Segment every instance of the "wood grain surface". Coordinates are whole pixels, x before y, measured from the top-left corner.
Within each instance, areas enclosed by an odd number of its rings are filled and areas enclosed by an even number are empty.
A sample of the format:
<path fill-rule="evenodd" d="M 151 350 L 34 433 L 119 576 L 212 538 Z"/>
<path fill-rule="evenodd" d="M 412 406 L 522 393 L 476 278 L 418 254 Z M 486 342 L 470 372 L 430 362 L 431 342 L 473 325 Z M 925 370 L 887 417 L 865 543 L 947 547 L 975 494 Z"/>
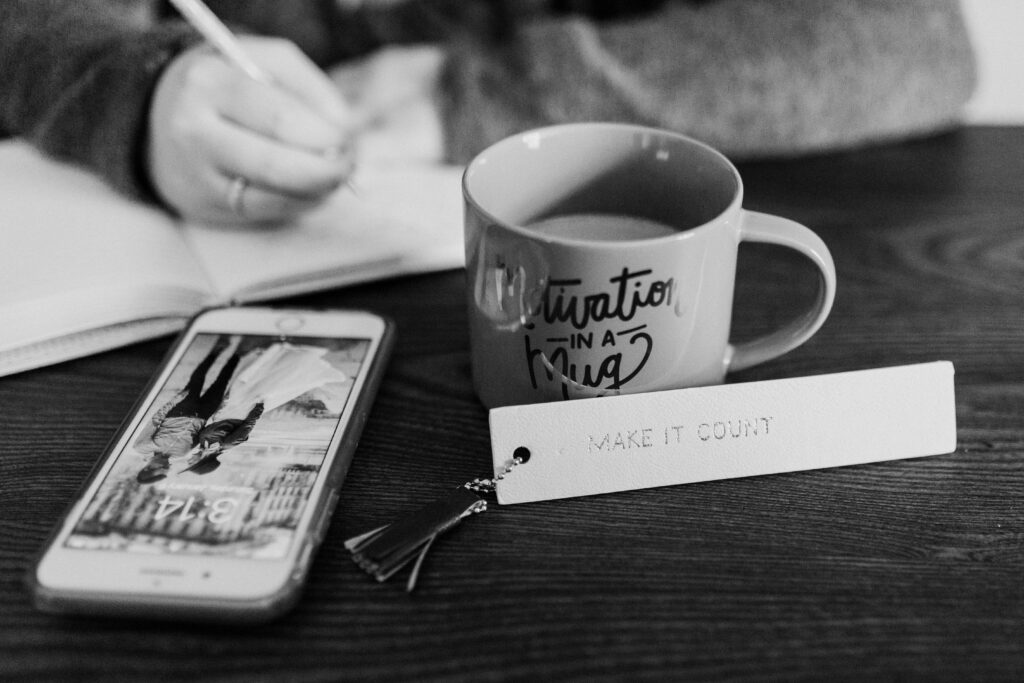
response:
<path fill-rule="evenodd" d="M 0 380 L 0 679 L 75 680 L 800 680 L 1021 680 L 1024 671 L 1024 128 L 975 128 L 928 139 L 844 154 L 742 165 L 747 207 L 790 217 L 816 230 L 834 254 L 839 288 L 831 318 L 809 343 L 781 358 L 729 378 L 738 382 L 946 359 L 955 364 L 959 444 L 953 455 L 657 489 L 496 509 L 468 521 L 434 545 L 415 595 L 406 596 L 400 583 L 378 585 L 356 569 L 341 541 L 434 498 L 451 486 L 487 472 L 490 452 L 485 411 L 472 395 L 461 271 L 361 286 L 292 300 L 289 304 L 371 308 L 398 320 L 399 342 L 343 490 L 343 496 L 298 608 L 277 623 L 249 628 L 57 617 L 33 610 L 23 580 L 31 560 L 170 345 L 168 338 Z M 799 309 L 815 276 L 809 264 L 779 248 L 742 247 L 733 334 L 738 340 L 771 329 Z"/>

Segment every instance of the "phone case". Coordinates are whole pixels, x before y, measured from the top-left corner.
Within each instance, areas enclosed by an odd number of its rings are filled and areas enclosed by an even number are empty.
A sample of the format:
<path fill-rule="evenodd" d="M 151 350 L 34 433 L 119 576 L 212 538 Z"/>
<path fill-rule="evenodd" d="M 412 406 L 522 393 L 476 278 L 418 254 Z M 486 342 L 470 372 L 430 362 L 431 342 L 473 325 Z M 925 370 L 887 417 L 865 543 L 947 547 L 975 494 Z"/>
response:
<path fill-rule="evenodd" d="M 273 620 L 290 610 L 299 600 L 311 562 L 325 534 L 340 496 L 339 491 L 344 480 L 381 382 L 395 343 L 395 323 L 389 317 L 367 311 L 348 309 L 339 312 L 365 313 L 383 319 L 385 327 L 376 353 L 367 369 L 362 391 L 356 396 L 351 419 L 334 455 L 330 469 L 324 474 L 325 484 L 318 499 L 308 501 L 313 508 L 310 525 L 305 536 L 297 541 L 301 548 L 288 580 L 279 591 L 262 599 L 249 601 L 200 599 L 192 600 L 143 594 L 127 597 L 123 594 L 54 590 L 40 584 L 37 578 L 37 567 L 65 524 L 74 507 L 100 473 L 113 448 L 132 424 L 139 411 L 145 409 L 147 399 L 159 380 L 164 369 L 187 339 L 189 330 L 197 318 L 212 309 L 205 309 L 194 315 L 160 362 L 158 368 L 103 450 L 103 456 L 99 458 L 35 558 L 26 577 L 36 607 L 43 611 L 72 614 L 118 616 L 239 623 L 259 623 Z M 280 312 L 318 312 L 313 309 L 285 309 Z"/>

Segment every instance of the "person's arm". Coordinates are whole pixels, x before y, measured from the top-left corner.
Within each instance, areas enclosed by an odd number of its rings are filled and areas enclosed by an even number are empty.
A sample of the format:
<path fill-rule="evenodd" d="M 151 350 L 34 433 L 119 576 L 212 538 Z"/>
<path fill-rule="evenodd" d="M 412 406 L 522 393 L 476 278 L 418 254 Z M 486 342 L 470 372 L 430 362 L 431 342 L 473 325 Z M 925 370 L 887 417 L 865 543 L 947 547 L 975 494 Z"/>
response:
<path fill-rule="evenodd" d="M 223 450 L 247 441 L 256 423 L 262 415 L 264 411 L 264 404 L 260 401 L 250 410 L 245 419 L 222 440 Z"/>
<path fill-rule="evenodd" d="M 252 407 L 244 419 L 230 418 L 219 420 L 205 427 L 200 432 L 196 440 L 204 448 L 213 445 L 219 445 L 218 452 L 223 452 L 247 440 L 256 423 L 264 411 L 264 404 L 260 402 Z"/>
<path fill-rule="evenodd" d="M 22 137 L 50 155 L 91 168 L 106 178 L 116 188 L 133 196 L 155 199 L 143 165 L 148 110 L 156 80 L 167 64 L 184 49 L 200 40 L 183 22 L 155 23 L 145 2 L 139 4 L 139 11 L 128 11 L 124 4 L 90 0 L 5 0 L 0 3 L 0 133 Z"/>
<path fill-rule="evenodd" d="M 346 105 L 327 77 L 291 42 L 281 39 L 248 39 L 246 46 L 273 83 L 254 82 L 203 44 L 198 33 L 175 15 L 160 14 L 158 3 L 91 0 L 5 0 L 0 3 L 0 133 L 22 137 L 53 157 L 88 167 L 126 194 L 160 203 L 189 220 L 242 223 L 286 220 L 319 204 L 350 175 L 354 162 L 346 145 L 351 132 Z"/>
<path fill-rule="evenodd" d="M 563 1 L 570 13 L 552 13 L 520 23 L 514 37 L 499 48 L 469 39 L 454 44 L 443 75 L 442 117 L 449 160 L 465 162 L 487 145 L 516 132 L 538 126 L 580 120 L 615 120 L 651 125 L 692 135 L 739 159 L 821 152 L 935 132 L 955 125 L 975 82 L 973 57 L 957 0 L 863 0 L 778 3 L 774 0 L 677 0 L 653 5 L 652 11 L 625 19 L 597 20 L 607 12 L 571 12 L 594 3 Z"/>

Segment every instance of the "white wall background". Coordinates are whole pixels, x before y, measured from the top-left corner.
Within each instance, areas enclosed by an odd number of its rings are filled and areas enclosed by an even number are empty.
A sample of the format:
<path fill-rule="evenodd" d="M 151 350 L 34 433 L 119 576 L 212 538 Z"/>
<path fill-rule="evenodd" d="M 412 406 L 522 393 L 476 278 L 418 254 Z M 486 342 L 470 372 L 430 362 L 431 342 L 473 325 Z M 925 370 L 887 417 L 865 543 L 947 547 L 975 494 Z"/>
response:
<path fill-rule="evenodd" d="M 978 86 L 966 109 L 966 119 L 968 123 L 980 125 L 1024 125 L 1024 0 L 961 0 L 968 29 L 975 49 L 978 66 Z"/>

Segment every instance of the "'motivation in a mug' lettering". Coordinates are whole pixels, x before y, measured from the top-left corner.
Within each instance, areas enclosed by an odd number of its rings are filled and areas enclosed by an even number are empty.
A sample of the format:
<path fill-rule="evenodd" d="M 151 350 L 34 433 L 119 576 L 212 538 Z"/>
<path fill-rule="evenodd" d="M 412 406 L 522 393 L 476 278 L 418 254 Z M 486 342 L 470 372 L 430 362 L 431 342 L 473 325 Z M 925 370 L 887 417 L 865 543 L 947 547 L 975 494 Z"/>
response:
<path fill-rule="evenodd" d="M 603 292 L 581 295 L 572 291 L 566 292 L 567 288 L 582 285 L 582 279 L 551 280 L 545 293 L 542 310 L 542 318 L 547 324 L 568 323 L 578 330 L 584 330 L 593 322 L 608 320 L 631 321 L 638 310 L 662 306 L 672 308 L 677 316 L 683 316 L 674 278 L 663 280 L 652 279 L 644 281 L 652 273 L 651 269 L 632 272 L 625 266 L 620 274 L 608 279 L 616 290 L 611 294 Z M 557 287 L 557 293 L 551 293 Z"/>
<path fill-rule="evenodd" d="M 563 396 L 568 399 L 572 386 L 616 391 L 638 374 L 650 358 L 653 348 L 653 339 L 645 330 L 646 325 L 632 325 L 626 329 L 605 328 L 602 333 L 594 329 L 593 324 L 609 321 L 631 323 L 641 309 L 669 308 L 676 317 L 682 317 L 681 303 L 674 277 L 663 280 L 648 277 L 654 272 L 650 269 L 633 271 L 624 266 L 619 274 L 608 279 L 613 290 L 587 294 L 578 292 L 575 288 L 584 284 L 581 279 L 551 280 L 545 290 L 539 317 L 548 325 L 568 325 L 580 332 L 566 336 L 544 339 L 548 346 L 546 351 L 532 339 L 529 333 L 524 335 L 526 360 L 533 388 L 538 389 L 538 373 L 543 372 L 549 381 L 559 379 Z M 590 353 L 591 362 L 574 362 L 568 350 L 593 349 L 595 344 L 609 352 L 603 358 Z M 531 321 L 524 326 L 527 330 L 535 330 L 536 324 Z M 631 351 L 629 362 L 625 360 L 625 350 Z"/>

